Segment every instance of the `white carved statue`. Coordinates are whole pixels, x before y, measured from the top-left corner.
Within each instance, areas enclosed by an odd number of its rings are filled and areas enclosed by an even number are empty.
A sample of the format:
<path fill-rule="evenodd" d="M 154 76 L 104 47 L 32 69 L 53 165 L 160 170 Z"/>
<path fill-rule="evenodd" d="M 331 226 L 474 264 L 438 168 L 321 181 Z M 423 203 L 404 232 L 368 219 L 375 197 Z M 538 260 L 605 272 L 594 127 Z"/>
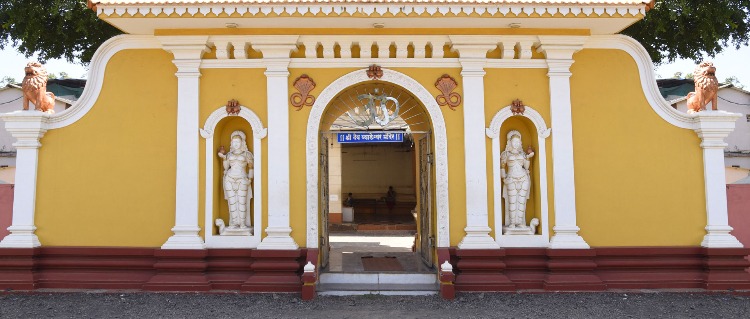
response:
<path fill-rule="evenodd" d="M 525 222 L 526 203 L 530 196 L 530 192 L 531 182 L 529 169 L 530 165 L 530 158 L 535 156 L 531 146 L 524 152 L 522 145 L 522 140 L 520 132 L 514 130 L 507 133 L 507 142 L 506 149 L 500 154 L 500 171 L 503 182 L 502 194 L 505 201 L 505 220 L 503 234 L 529 234 L 533 235 L 538 224 L 538 219 L 534 218 L 531 222 L 531 226 L 527 226 Z"/>
<path fill-rule="evenodd" d="M 229 152 L 225 151 L 223 146 L 221 146 L 217 155 L 222 158 L 224 171 L 223 180 L 224 198 L 227 200 L 229 209 L 229 226 L 225 227 L 223 220 L 217 219 L 216 224 L 219 228 L 219 235 L 251 235 L 250 203 L 253 196 L 251 184 L 253 176 L 253 155 L 248 149 L 246 142 L 246 134 L 239 130 L 233 132 L 230 139 L 231 141 Z"/>

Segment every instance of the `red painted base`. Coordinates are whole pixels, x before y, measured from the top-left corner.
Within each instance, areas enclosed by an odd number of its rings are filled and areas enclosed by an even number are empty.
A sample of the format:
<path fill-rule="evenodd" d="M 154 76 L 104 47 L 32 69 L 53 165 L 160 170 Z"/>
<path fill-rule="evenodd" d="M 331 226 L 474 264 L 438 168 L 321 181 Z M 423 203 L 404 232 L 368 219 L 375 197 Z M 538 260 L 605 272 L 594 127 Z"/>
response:
<path fill-rule="evenodd" d="M 451 262 L 455 276 L 455 290 L 460 291 L 496 291 L 519 290 L 576 291 L 599 291 L 613 289 L 659 289 L 688 288 L 712 290 L 750 290 L 750 274 L 747 270 L 750 263 L 745 257 L 750 254 L 750 249 L 709 249 L 697 247 L 632 247 L 628 248 L 603 248 L 560 250 L 533 248 L 490 250 L 460 250 L 453 248 L 437 250 L 440 264 L 447 260 Z"/>
<path fill-rule="evenodd" d="M 314 299 L 317 271 L 304 273 L 302 268 L 309 262 L 316 266 L 318 257 L 317 249 L 304 249 L 289 251 L 269 251 L 238 249 L 185 250 L 165 250 L 149 248 L 115 248 L 44 247 L 33 249 L 0 249 L 0 289 L 29 290 L 44 288 L 79 289 L 132 289 L 152 291 L 193 291 L 230 290 L 254 292 L 300 292 L 305 300 Z M 647 289 L 688 288 L 712 290 L 750 290 L 750 274 L 746 271 L 750 263 L 745 257 L 750 253 L 750 249 L 709 249 L 697 247 L 646 247 L 642 248 L 594 248 L 586 250 L 518 249 L 483 250 L 459 250 L 455 248 L 438 249 L 438 259 L 441 265 L 446 259 L 453 265 L 453 272 L 440 272 L 440 295 L 448 299 L 454 298 L 455 291 L 498 291 L 543 289 L 549 291 L 596 291 L 614 289 Z"/>
<path fill-rule="evenodd" d="M 190 291 L 233 290 L 255 292 L 300 292 L 302 285 L 301 276 L 307 250 L 281 251 L 266 251 L 238 249 L 184 250 L 167 250 L 148 248 L 118 248 L 45 247 L 34 249 L 0 249 L 0 289 L 31 290 L 42 288 L 75 289 L 132 289 L 150 291 Z"/>

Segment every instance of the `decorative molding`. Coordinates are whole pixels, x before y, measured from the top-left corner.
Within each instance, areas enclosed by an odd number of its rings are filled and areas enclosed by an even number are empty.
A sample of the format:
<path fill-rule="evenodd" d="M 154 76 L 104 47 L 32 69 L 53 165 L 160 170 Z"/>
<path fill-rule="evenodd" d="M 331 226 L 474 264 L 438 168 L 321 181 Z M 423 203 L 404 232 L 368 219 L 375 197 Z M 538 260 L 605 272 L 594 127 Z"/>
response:
<path fill-rule="evenodd" d="M 383 71 L 381 67 L 377 65 L 374 64 L 370 66 L 369 67 L 366 71 L 367 76 L 372 80 L 379 80 L 383 75 Z"/>
<path fill-rule="evenodd" d="M 542 116 L 530 106 L 526 106 L 524 113 L 514 113 L 514 105 L 509 105 L 497 112 L 493 117 L 485 133 L 492 141 L 492 165 L 494 210 L 495 222 L 494 228 L 496 241 L 502 247 L 549 247 L 549 222 L 548 213 L 549 209 L 548 184 L 548 177 L 546 159 L 546 142 L 551 132 L 551 128 L 548 128 Z M 503 123 L 512 116 L 521 116 L 530 120 L 535 126 L 537 132 L 540 195 L 541 203 L 541 231 L 539 235 L 502 235 L 503 224 L 502 185 L 502 179 L 500 175 L 500 159 L 501 151 L 499 134 Z"/>
<path fill-rule="evenodd" d="M 315 101 L 315 97 L 309 93 L 316 87 L 315 81 L 306 74 L 303 74 L 294 81 L 293 85 L 298 91 L 297 93 L 293 93 L 290 97 L 290 103 L 299 111 L 305 106 L 312 106 Z"/>
<path fill-rule="evenodd" d="M 388 68 L 401 68 L 405 67 L 414 68 L 457 68 L 462 67 L 457 58 L 376 58 L 322 58 L 316 59 L 296 58 L 292 58 L 289 67 L 295 68 L 366 68 L 371 65 L 376 64 Z M 206 69 L 232 69 L 265 68 L 266 66 L 261 59 L 247 59 L 219 60 L 203 59 L 201 63 L 200 67 Z M 485 69 L 546 69 L 548 66 L 544 59 L 529 59 L 525 60 L 517 59 L 513 60 L 495 59 L 487 59 Z"/>
<path fill-rule="evenodd" d="M 501 4 L 400 3 L 396 5 L 384 5 L 380 3 L 353 3 L 349 4 L 296 2 L 290 1 L 289 3 L 267 4 L 249 4 L 245 3 L 213 5 L 207 4 L 193 4 L 174 6 L 169 6 L 134 4 L 96 4 L 97 16 L 103 19 L 114 18 L 123 18 L 135 16 L 142 18 L 164 18 L 174 15 L 181 17 L 204 17 L 208 15 L 230 15 L 238 14 L 244 17 L 277 17 L 282 15 L 293 15 L 329 17 L 350 16 L 381 17 L 386 15 L 405 16 L 414 14 L 432 17 L 457 17 L 474 15 L 495 17 L 517 17 L 521 14 L 532 15 L 571 15 L 578 18 L 621 18 L 625 16 L 639 17 L 645 15 L 647 8 L 642 4 L 599 5 L 583 4 L 556 4 L 549 3 L 541 5 L 530 4 L 517 4 L 513 5 Z"/>
<path fill-rule="evenodd" d="M 450 247 L 449 228 L 449 208 L 447 146 L 447 134 L 445 121 L 439 106 L 430 92 L 414 79 L 402 73 L 388 69 L 383 69 L 383 77 L 379 80 L 399 85 L 413 94 L 423 104 L 431 118 L 435 147 L 436 198 L 437 214 L 437 247 Z M 358 83 L 370 81 L 366 73 L 361 70 L 355 70 L 337 79 L 321 92 L 313 106 L 308 119 L 306 140 L 307 150 L 306 154 L 307 186 L 307 248 L 313 248 L 318 247 L 318 157 L 319 131 L 323 114 L 326 108 L 336 95 L 347 88 Z"/>
<path fill-rule="evenodd" d="M 449 74 L 444 74 L 436 81 L 435 86 L 437 88 L 441 91 L 440 95 L 436 96 L 436 101 L 439 106 L 443 106 L 448 105 L 451 110 L 455 111 L 455 107 L 459 106 L 462 100 L 461 95 L 453 91 L 458 85 L 455 79 L 448 75 Z"/>
<path fill-rule="evenodd" d="M 228 114 L 224 107 L 220 107 L 210 114 L 200 132 L 205 141 L 205 216 L 205 243 L 208 248 L 256 248 L 261 241 L 263 196 L 262 153 L 261 140 L 266 137 L 267 131 L 259 117 L 251 110 L 243 106 L 238 106 L 239 112 L 235 114 Z M 253 204 L 252 208 L 253 218 L 253 236 L 223 236 L 213 235 L 214 216 L 213 211 L 214 186 L 213 167 L 217 157 L 213 142 L 213 136 L 217 125 L 222 119 L 236 116 L 241 117 L 249 123 L 253 132 L 253 160 L 255 169 L 253 171 Z"/>
<path fill-rule="evenodd" d="M 512 102 L 511 107 L 511 111 L 513 115 L 523 115 L 525 111 L 525 106 L 521 100 L 520 99 L 516 99 Z"/>
<path fill-rule="evenodd" d="M 239 102 L 235 99 L 233 99 L 228 101 L 225 107 L 225 108 L 227 115 L 238 115 L 240 111 L 241 107 Z"/>

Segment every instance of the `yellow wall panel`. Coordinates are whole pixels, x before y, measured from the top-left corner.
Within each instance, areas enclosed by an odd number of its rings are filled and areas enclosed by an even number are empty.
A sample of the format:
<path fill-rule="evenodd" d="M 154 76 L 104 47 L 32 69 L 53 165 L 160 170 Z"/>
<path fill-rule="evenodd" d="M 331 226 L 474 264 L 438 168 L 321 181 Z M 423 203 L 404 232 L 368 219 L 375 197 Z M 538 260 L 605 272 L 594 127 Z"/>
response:
<path fill-rule="evenodd" d="M 176 69 L 171 62 L 172 56 L 163 50 L 127 50 L 114 55 L 107 66 L 100 96 L 90 111 L 77 122 L 64 128 L 48 131 L 41 141 L 43 146 L 40 150 L 36 212 L 37 234 L 43 246 L 125 246 L 160 247 L 172 233 L 175 217 L 176 101 L 177 84 Z"/>
<path fill-rule="evenodd" d="M 592 246 L 699 246 L 705 231 L 706 219 L 702 154 L 696 132 L 675 127 L 663 120 L 651 109 L 642 91 L 637 67 L 633 59 L 624 52 L 615 50 L 584 50 L 574 56 L 576 61 L 572 68 L 571 88 L 576 197 L 579 234 Z"/>

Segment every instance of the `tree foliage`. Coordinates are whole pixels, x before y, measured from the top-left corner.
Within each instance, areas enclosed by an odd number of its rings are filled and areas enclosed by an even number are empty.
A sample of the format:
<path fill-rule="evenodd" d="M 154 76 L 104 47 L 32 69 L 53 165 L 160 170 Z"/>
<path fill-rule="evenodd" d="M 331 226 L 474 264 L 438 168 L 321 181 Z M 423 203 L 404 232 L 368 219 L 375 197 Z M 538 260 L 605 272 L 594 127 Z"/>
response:
<path fill-rule="evenodd" d="M 622 32 L 641 42 L 649 53 L 653 61 L 657 64 L 681 58 L 700 60 L 703 55 L 713 56 L 730 45 L 738 48 L 743 45 L 747 45 L 750 37 L 750 0 L 657 0 L 654 8 L 649 11 L 645 18 Z M 11 45 L 20 52 L 28 56 L 39 53 L 39 59 L 64 58 L 70 61 L 89 62 L 96 49 L 105 41 L 111 37 L 121 33 L 121 31 L 98 19 L 93 11 L 87 8 L 85 0 L 1 0 L 0 5 L 0 48 Z"/>
<path fill-rule="evenodd" d="M 87 1 L 75 0 L 1 0 L 0 5 L 0 49 L 10 45 L 26 56 L 38 54 L 41 61 L 56 58 L 64 58 L 71 62 L 89 62 L 97 48 L 106 40 L 122 32 L 103 21 L 98 19 L 95 12 L 87 8 Z"/>
<path fill-rule="evenodd" d="M 712 57 L 721 52 L 726 47 L 731 45 L 737 48 L 747 44 L 750 37 L 750 0 L 660 0 L 646 15 L 644 19 L 631 26 L 622 32 L 638 40 L 648 51 L 654 63 L 671 62 L 678 58 L 685 58 L 697 61 L 701 60 L 704 54 Z"/>

